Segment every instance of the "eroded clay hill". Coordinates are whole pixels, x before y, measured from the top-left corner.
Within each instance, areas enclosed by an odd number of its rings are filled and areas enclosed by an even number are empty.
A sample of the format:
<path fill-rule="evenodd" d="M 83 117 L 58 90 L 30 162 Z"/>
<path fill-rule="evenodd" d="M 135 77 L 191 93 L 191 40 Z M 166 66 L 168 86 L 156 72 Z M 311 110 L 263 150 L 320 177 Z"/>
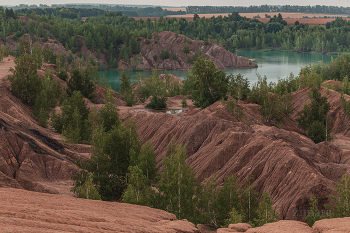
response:
<path fill-rule="evenodd" d="M 318 196 L 321 205 L 328 201 L 328 195 L 334 193 L 334 185 L 346 171 L 350 172 L 350 149 L 346 129 L 338 133 L 334 142 L 325 142 L 316 144 L 301 133 L 297 131 L 295 119 L 296 115 L 292 115 L 282 129 L 263 125 L 263 120 L 258 110 L 259 106 L 252 104 L 242 104 L 244 114 L 246 122 L 242 123 L 218 102 L 203 111 L 190 105 L 188 111 L 177 115 L 158 113 L 140 112 L 135 109 L 144 109 L 144 105 L 130 107 L 120 106 L 120 117 L 125 118 L 134 117 L 139 134 L 143 141 L 151 140 L 156 151 L 159 168 L 169 142 L 173 139 L 185 145 L 188 151 L 187 163 L 196 170 L 198 179 L 202 181 L 210 176 L 215 175 L 221 183 L 225 183 L 225 177 L 232 174 L 240 179 L 240 186 L 244 186 L 244 181 L 248 174 L 252 173 L 255 177 L 254 184 L 259 192 L 268 191 L 274 202 L 281 219 L 291 219 L 300 220 L 305 217 L 300 212 L 309 209 L 309 199 L 311 195 Z M 89 146 L 77 145 L 67 145 L 60 142 L 60 135 L 53 133 L 47 129 L 40 127 L 32 116 L 32 110 L 11 94 L 6 77 L 9 73 L 8 69 L 14 65 L 12 57 L 0 65 L 0 183 L 1 187 L 9 187 L 44 192 L 69 194 L 69 178 L 77 171 L 73 154 L 79 153 L 83 155 L 90 151 Z M 333 108 L 332 115 L 335 122 L 339 122 L 333 127 L 341 129 L 348 127 L 349 117 L 340 114 L 343 110 L 339 107 L 339 92 L 320 90 L 325 96 L 327 94 Z M 305 103 L 309 102 L 307 93 L 311 90 L 307 88 L 293 94 L 293 103 L 295 111 L 300 111 Z M 181 107 L 182 95 L 168 99 L 169 107 Z M 90 102 L 88 106 L 95 106 Z"/>
<path fill-rule="evenodd" d="M 185 70 L 193 68 L 193 63 L 190 63 L 188 57 L 192 58 L 199 51 L 207 60 L 212 60 L 219 69 L 232 68 L 257 68 L 257 64 L 244 57 L 237 56 L 218 45 L 213 43 L 204 44 L 204 41 L 191 40 L 190 38 L 182 35 L 167 31 L 158 33 L 159 41 L 156 43 L 154 38 L 156 33 L 153 33 L 153 38 L 149 40 L 149 43 L 145 43 L 147 39 L 143 38 L 140 42 L 141 48 L 141 52 L 138 56 L 139 60 L 138 64 L 135 68 L 149 70 L 153 68 L 159 69 L 176 70 Z M 161 54 L 166 48 L 169 50 L 171 56 L 167 59 L 162 59 Z M 122 60 L 121 60 L 120 59 L 118 68 L 133 68 Z M 186 43 L 189 47 L 190 52 L 187 55 L 183 50 Z M 176 54 L 176 58 L 173 58 L 173 54 Z M 154 58 L 155 54 L 157 57 L 156 61 Z"/>
<path fill-rule="evenodd" d="M 218 102 L 204 110 L 191 107 L 189 111 L 175 116 L 163 113 L 156 114 L 130 111 L 125 114 L 121 113 L 122 117 L 135 117 L 137 128 L 143 142 L 150 140 L 154 146 L 157 155 L 156 159 L 159 168 L 165 155 L 167 145 L 173 138 L 178 143 L 184 144 L 188 151 L 187 163 L 196 170 L 198 179 L 202 181 L 211 176 L 215 175 L 221 183 L 225 183 L 225 177 L 233 174 L 239 178 L 241 187 L 249 173 L 253 174 L 255 178 L 254 184 L 259 192 L 268 191 L 272 199 L 281 219 L 289 219 L 302 220 L 305 216 L 296 211 L 309 209 L 309 198 L 313 195 L 319 198 L 321 206 L 328 201 L 329 194 L 334 194 L 335 184 L 340 181 L 341 175 L 350 170 L 350 144 L 343 143 L 341 147 L 336 142 L 324 142 L 316 144 L 310 139 L 295 130 L 280 129 L 275 127 L 262 125 L 258 111 L 254 105 L 248 104 L 242 104 L 244 112 L 248 119 L 246 123 L 238 122 L 237 118 L 228 113 L 226 109 Z M 308 101 L 302 96 L 306 96 L 309 89 L 305 89 L 293 95 L 294 109 L 300 111 L 297 98 L 301 98 L 303 104 Z M 336 110 L 336 93 L 330 92 L 329 99 L 332 105 Z M 287 124 L 297 129 L 297 123 L 293 120 L 294 114 Z M 349 116 L 344 116 L 345 121 L 349 120 Z M 337 114 L 333 119 L 338 122 Z"/>
<path fill-rule="evenodd" d="M 0 66 L 0 187 L 8 187 L 31 190 L 41 192 L 70 194 L 71 180 L 71 176 L 77 172 L 74 155 L 76 152 L 72 150 L 66 145 L 57 140 L 61 136 L 39 126 L 33 117 L 31 108 L 23 104 L 20 100 L 13 96 L 9 88 L 9 84 L 6 78 L 9 73 L 9 68 L 14 66 L 13 57 L 9 56 Z"/>

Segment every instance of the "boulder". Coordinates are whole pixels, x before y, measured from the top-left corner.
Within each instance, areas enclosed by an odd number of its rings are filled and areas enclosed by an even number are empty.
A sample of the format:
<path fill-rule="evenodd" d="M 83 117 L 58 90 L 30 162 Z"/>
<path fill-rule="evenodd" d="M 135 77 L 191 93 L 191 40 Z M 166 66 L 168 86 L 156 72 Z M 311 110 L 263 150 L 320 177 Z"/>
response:
<path fill-rule="evenodd" d="M 233 229 L 237 231 L 238 232 L 245 232 L 249 229 L 253 227 L 250 224 L 246 223 L 238 223 L 236 224 L 229 224 L 228 228 L 231 229 Z"/>
<path fill-rule="evenodd" d="M 263 226 L 254 228 L 250 228 L 250 229 L 245 232 L 247 233 L 314 233 L 314 232 L 306 223 L 298 221 L 286 220 L 282 220 L 277 222 L 264 224 Z"/>
<path fill-rule="evenodd" d="M 315 233 L 350 233 L 350 217 L 344 217 L 346 218 L 342 218 L 326 219 L 320 220 L 314 223 L 314 224 L 312 227 Z"/>
<path fill-rule="evenodd" d="M 236 229 L 224 228 L 218 228 L 217 231 L 217 233 L 226 233 L 237 232 L 239 231 L 234 230 Z"/>

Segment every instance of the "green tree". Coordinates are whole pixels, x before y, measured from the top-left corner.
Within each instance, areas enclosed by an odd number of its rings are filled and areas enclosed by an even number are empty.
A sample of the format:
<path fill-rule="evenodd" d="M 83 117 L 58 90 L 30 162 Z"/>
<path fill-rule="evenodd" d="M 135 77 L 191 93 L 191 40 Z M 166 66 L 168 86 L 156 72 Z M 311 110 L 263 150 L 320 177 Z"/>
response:
<path fill-rule="evenodd" d="M 310 209 L 307 216 L 306 216 L 304 220 L 305 220 L 310 227 L 312 227 L 315 222 L 322 219 L 322 217 L 318 209 L 318 198 L 312 195 L 310 199 Z"/>
<path fill-rule="evenodd" d="M 74 143 L 78 143 L 84 141 L 89 141 L 90 133 L 88 128 L 87 121 L 89 114 L 89 110 L 86 103 L 83 95 L 78 91 L 74 91 L 72 97 L 68 98 L 62 103 L 61 110 L 61 114 L 56 114 L 54 109 L 51 115 L 52 126 L 57 132 L 65 135 L 68 141 L 70 141 Z"/>
<path fill-rule="evenodd" d="M 89 172 L 93 174 L 93 181 L 101 196 L 102 200 L 118 200 L 122 195 L 127 186 L 126 177 L 128 168 L 130 164 L 130 154 L 133 153 L 140 154 L 140 142 L 133 122 L 130 121 L 125 124 L 113 125 L 112 129 L 106 132 L 103 127 L 98 127 L 93 133 L 91 143 L 92 141 L 92 148 L 91 159 L 86 163 L 77 163 L 81 171 L 73 177 L 75 184 L 73 191 L 75 190 L 85 182 L 86 178 L 86 173 Z"/>
<path fill-rule="evenodd" d="M 244 218 L 239 212 L 240 211 L 238 211 L 233 207 L 231 211 L 230 213 L 229 211 L 229 218 L 225 220 L 225 225 L 224 223 L 223 227 L 227 227 L 231 224 L 235 224 L 244 222 L 243 221 L 243 217 Z"/>
<path fill-rule="evenodd" d="M 217 68 L 212 61 L 199 58 L 195 63 L 191 73 L 188 76 L 188 82 L 192 84 L 188 84 L 193 88 L 190 92 L 195 105 L 202 108 L 202 109 L 207 107 L 224 97 L 225 98 L 228 91 L 228 79 L 223 71 Z"/>
<path fill-rule="evenodd" d="M 331 196 L 330 198 L 332 202 L 333 206 L 327 206 L 326 208 L 331 211 L 332 217 L 333 218 L 337 218 L 350 217 L 350 176 L 348 173 L 344 173 L 346 174 L 343 174 L 342 178 L 339 184 L 337 184 L 335 190 L 336 196 Z"/>
<path fill-rule="evenodd" d="M 227 109 L 229 113 L 233 114 L 234 113 L 235 105 L 233 100 L 229 99 L 227 102 L 226 109 Z"/>
<path fill-rule="evenodd" d="M 242 212 L 241 212 L 244 217 L 244 222 L 248 223 L 253 226 L 257 225 L 256 219 L 258 219 L 258 215 L 259 201 L 258 203 L 259 193 L 255 192 L 255 188 L 252 184 L 253 179 L 253 175 L 250 174 L 247 179 L 246 182 L 246 187 L 242 194 L 241 199 L 242 202 L 241 205 Z"/>
<path fill-rule="evenodd" d="M 218 196 L 219 190 L 219 184 L 216 177 L 212 175 L 212 177 L 207 178 L 204 182 L 202 190 L 201 201 L 204 205 L 204 210 L 206 217 L 206 222 L 208 222 L 216 227 L 219 227 L 218 219 L 219 215 L 220 208 L 218 208 L 219 206 Z"/>
<path fill-rule="evenodd" d="M 94 101 L 95 96 L 94 92 L 96 88 L 94 83 L 92 82 L 98 78 L 97 68 L 93 67 L 91 63 L 88 63 L 85 68 L 83 68 L 78 64 L 76 64 L 72 65 L 71 77 L 67 83 L 68 89 L 68 91 L 70 95 L 75 91 L 80 91 L 82 95 L 86 98 L 91 99 L 89 100 Z"/>
<path fill-rule="evenodd" d="M 175 80 L 173 76 L 167 73 L 169 72 L 165 71 L 165 79 L 166 89 L 168 92 L 168 97 L 172 97 L 180 94 L 180 91 L 181 87 L 179 82 Z"/>
<path fill-rule="evenodd" d="M 269 94 L 272 90 L 271 83 L 269 86 L 267 83 L 267 78 L 265 75 L 263 79 L 259 74 L 258 76 L 258 81 L 254 84 L 250 93 L 249 94 L 249 101 L 255 103 L 259 104 L 261 106 L 260 111 L 263 117 L 265 122 L 272 125 L 278 124 L 283 121 L 284 115 L 280 112 L 284 112 L 281 109 L 281 98 L 278 94 L 274 95 Z"/>
<path fill-rule="evenodd" d="M 181 102 L 182 106 L 182 108 L 186 108 L 188 106 L 187 103 L 186 97 L 184 96 Z"/>
<path fill-rule="evenodd" d="M 24 53 L 15 59 L 15 69 L 10 69 L 13 74 L 8 76 L 8 80 L 9 80 L 12 93 L 17 97 L 21 99 L 25 102 L 32 105 L 34 104 L 37 97 L 38 93 L 40 93 L 41 87 L 41 80 L 37 74 L 36 65 L 33 58 L 28 53 Z"/>
<path fill-rule="evenodd" d="M 144 174 L 142 170 L 137 166 L 131 166 L 128 168 L 129 172 L 126 176 L 127 181 L 128 185 L 123 195 L 123 202 L 132 204 L 141 205 L 147 205 L 149 204 L 150 192 L 152 192 L 152 190 L 150 186 L 149 187 L 149 182 L 147 178 Z"/>
<path fill-rule="evenodd" d="M 41 68 L 43 61 L 43 55 L 41 50 L 41 46 L 40 45 L 36 43 L 33 48 L 32 51 L 32 57 L 34 60 L 34 64 L 35 62 L 36 69 L 41 69 Z"/>
<path fill-rule="evenodd" d="M 232 97 L 238 100 L 238 105 L 240 100 L 246 98 L 248 95 L 250 91 L 249 86 L 249 82 L 247 78 L 243 78 L 243 75 L 239 74 L 237 75 L 233 75 L 232 72 L 229 76 L 228 74 L 229 84 L 229 91 Z"/>
<path fill-rule="evenodd" d="M 146 79 L 144 86 L 144 91 L 147 91 L 151 97 L 150 99 L 150 103 L 146 105 L 146 108 L 161 109 L 162 109 L 166 108 L 167 104 L 166 103 L 167 99 L 166 84 L 161 80 L 160 80 L 158 72 L 155 68 L 152 71 L 152 75 L 150 78 Z"/>
<path fill-rule="evenodd" d="M 61 90 L 60 86 L 59 81 L 53 79 L 53 75 L 50 69 L 46 69 L 45 75 L 42 80 L 42 89 L 38 95 L 35 101 L 34 108 L 34 114 L 39 120 L 39 124 L 45 127 L 47 126 L 47 121 L 49 117 L 49 111 L 56 106 L 59 100 L 59 98 L 64 90 Z"/>
<path fill-rule="evenodd" d="M 267 223 L 275 222 L 278 221 L 278 215 L 274 209 L 273 207 L 273 203 L 267 191 L 266 190 L 263 194 L 263 198 L 261 202 L 259 204 L 258 214 L 259 218 L 256 220 L 255 220 L 258 225 L 261 226 Z"/>
<path fill-rule="evenodd" d="M 158 172 L 156 165 L 155 153 L 151 141 L 146 142 L 143 146 L 142 146 L 138 160 L 138 165 L 137 165 L 143 172 L 143 173 L 150 182 L 154 182 L 156 179 Z"/>
<path fill-rule="evenodd" d="M 331 105 L 327 101 L 327 97 L 322 97 L 320 93 L 317 88 L 313 88 L 309 93 L 309 96 L 311 100 L 311 104 L 305 105 L 303 110 L 300 112 L 298 112 L 298 117 L 296 120 L 301 128 L 307 131 L 307 136 L 311 138 L 316 144 L 323 141 L 330 140 L 331 126 L 331 122 L 328 113 L 330 111 Z"/>
<path fill-rule="evenodd" d="M 200 185 L 195 175 L 195 171 L 185 162 L 186 158 L 186 150 L 183 145 L 179 145 L 175 148 L 168 148 L 169 154 L 163 159 L 163 171 L 162 171 L 160 183 L 156 186 L 159 191 L 157 199 L 159 203 L 154 207 L 162 209 L 174 214 L 179 219 L 187 219 L 190 221 L 195 222 L 199 215 L 198 211 L 196 207 L 198 204 L 198 193 Z"/>
<path fill-rule="evenodd" d="M 55 64 L 56 62 L 56 55 L 54 53 L 47 44 L 44 47 L 43 53 L 43 57 L 45 62 L 51 64 Z"/>
<path fill-rule="evenodd" d="M 125 71 L 123 68 L 122 73 L 120 80 L 121 81 L 120 88 L 120 93 L 123 97 L 122 100 L 124 100 L 127 104 L 127 106 L 133 106 L 131 105 L 135 104 L 135 96 L 132 89 L 130 85 L 130 78 L 132 78 L 128 75 L 126 75 Z"/>
<path fill-rule="evenodd" d="M 106 132 L 110 131 L 113 127 L 114 126 L 119 126 L 120 122 L 118 110 L 119 112 L 119 110 L 116 104 L 116 100 L 111 89 L 108 89 L 107 93 L 104 99 L 105 100 L 105 104 L 101 107 L 99 111 L 100 121 L 100 126 L 102 126 Z"/>
<path fill-rule="evenodd" d="M 77 188 L 77 197 L 80 198 L 95 200 L 101 200 L 101 198 L 96 188 L 93 183 L 93 177 L 91 173 L 86 180 L 83 185 Z"/>
<path fill-rule="evenodd" d="M 219 190 L 218 197 L 218 209 L 217 222 L 219 226 L 225 226 L 225 219 L 231 218 L 230 217 L 230 212 L 234 209 L 239 212 L 242 218 L 244 218 L 242 210 L 241 203 L 239 196 L 241 195 L 242 191 L 239 189 L 236 177 L 232 174 L 232 175 L 226 177 L 225 180 L 224 186 Z"/>
<path fill-rule="evenodd" d="M 188 43 L 185 43 L 184 46 L 183 51 L 186 55 L 187 54 L 191 51 L 190 50 Z"/>
<path fill-rule="evenodd" d="M 341 89 L 344 94 L 350 95 L 350 86 L 348 78 L 348 76 L 345 76 L 342 83 Z"/>
<path fill-rule="evenodd" d="M 165 48 L 165 49 L 161 51 L 161 58 L 164 60 L 170 58 L 170 53 L 168 47 Z"/>

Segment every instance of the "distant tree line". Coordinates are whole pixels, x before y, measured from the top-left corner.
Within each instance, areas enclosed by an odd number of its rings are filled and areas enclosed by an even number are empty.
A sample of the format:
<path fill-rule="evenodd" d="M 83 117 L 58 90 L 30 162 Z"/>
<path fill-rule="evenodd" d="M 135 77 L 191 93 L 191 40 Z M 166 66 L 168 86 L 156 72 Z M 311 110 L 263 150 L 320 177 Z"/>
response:
<path fill-rule="evenodd" d="M 185 11 L 189 14 L 202 14 L 225 13 L 230 13 L 234 11 L 241 13 L 248 13 L 271 12 L 297 12 L 304 13 L 327 14 L 350 14 L 350 7 L 329 6 L 321 5 L 312 6 L 308 5 L 309 6 L 287 5 L 280 6 L 270 5 L 266 5 L 254 6 L 252 5 L 248 7 L 240 6 L 187 6 Z"/>
<path fill-rule="evenodd" d="M 35 14 L 40 16 L 42 15 L 51 16 L 49 15 L 54 16 L 59 18 L 63 18 L 74 19 L 81 17 L 88 17 L 101 15 L 105 13 L 105 11 L 100 9 L 94 8 L 90 9 L 82 8 L 23 8 L 15 11 L 16 12 L 20 14 L 30 14 L 28 15 Z"/>
<path fill-rule="evenodd" d="M 62 18 L 76 19 L 80 11 L 80 17 L 86 17 L 97 16 L 105 13 L 106 12 L 119 12 L 126 16 L 133 17 L 160 17 L 170 15 L 177 15 L 186 14 L 186 11 L 169 11 L 160 7 L 129 7 L 117 5 L 74 5 L 69 4 L 65 5 L 53 5 L 50 7 L 43 7 L 32 5 L 23 5 L 15 7 L 10 8 L 21 14 L 32 14 L 33 11 L 38 15 L 51 15 L 58 16 Z"/>
<path fill-rule="evenodd" d="M 326 24 L 326 27 L 320 26 L 310 26 L 306 24 L 294 25 L 286 25 L 286 21 L 280 15 L 272 17 L 268 23 L 263 23 L 256 19 L 248 19 L 235 12 L 226 17 L 199 18 L 195 16 L 195 20 L 190 22 L 184 19 L 168 18 L 163 18 L 153 21 L 149 18 L 145 20 L 136 20 L 123 15 L 119 12 L 107 12 L 95 17 L 90 17 L 84 22 L 79 19 L 79 9 L 71 8 L 60 9 L 57 13 L 62 14 L 71 9 L 78 15 L 73 19 L 63 18 L 50 14 L 41 15 L 32 13 L 25 15 L 31 18 L 27 27 L 23 27 L 25 22 L 16 18 L 19 13 L 12 10 L 0 8 L 0 39 L 5 43 L 9 35 L 16 41 L 25 34 L 28 33 L 33 41 L 40 40 L 44 42 L 50 38 L 60 42 L 68 51 L 81 57 L 80 49 L 83 38 L 87 47 L 99 57 L 103 53 L 110 68 L 117 68 L 119 59 L 129 62 L 137 62 L 136 55 L 140 54 L 140 37 L 146 38 L 146 44 L 151 39 L 157 40 L 158 31 L 170 31 L 185 35 L 191 39 L 204 40 L 206 44 L 213 42 L 218 44 L 230 51 L 234 52 L 236 48 L 249 49 L 277 49 L 290 51 L 327 53 L 332 52 L 345 52 L 350 50 L 350 23 L 340 18 Z M 160 59 L 166 59 L 171 56 L 164 52 Z M 188 63 L 194 63 L 193 59 L 189 56 Z M 189 47 L 183 51 L 190 52 Z M 176 59 L 176 54 L 170 57 Z M 39 10 L 48 10 L 44 8 Z"/>

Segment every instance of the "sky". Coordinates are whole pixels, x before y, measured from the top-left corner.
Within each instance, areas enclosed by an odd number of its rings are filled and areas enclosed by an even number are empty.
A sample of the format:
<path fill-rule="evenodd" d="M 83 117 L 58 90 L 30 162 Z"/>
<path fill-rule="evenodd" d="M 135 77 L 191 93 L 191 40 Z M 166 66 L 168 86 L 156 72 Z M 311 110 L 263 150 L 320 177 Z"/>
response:
<path fill-rule="evenodd" d="M 142 0 L 117 0 L 119 1 L 111 0 L 53 0 L 49 1 L 45 0 L 0 0 L 0 5 L 37 4 L 35 5 L 44 4 L 50 5 L 53 4 L 80 3 L 121 4 L 149 5 L 176 6 L 202 6 L 206 5 L 211 6 L 238 6 L 261 5 L 267 4 L 270 5 L 287 5 L 285 4 L 294 5 L 326 5 L 350 7 L 350 0 L 335 0 L 331 1 L 327 0 L 293 0 L 292 2 L 289 0 L 253 0 L 249 1 L 227 0 L 219 0 L 215 1 L 209 0 L 178 0 L 174 1 L 164 0 L 150 0 L 146 1 Z"/>

